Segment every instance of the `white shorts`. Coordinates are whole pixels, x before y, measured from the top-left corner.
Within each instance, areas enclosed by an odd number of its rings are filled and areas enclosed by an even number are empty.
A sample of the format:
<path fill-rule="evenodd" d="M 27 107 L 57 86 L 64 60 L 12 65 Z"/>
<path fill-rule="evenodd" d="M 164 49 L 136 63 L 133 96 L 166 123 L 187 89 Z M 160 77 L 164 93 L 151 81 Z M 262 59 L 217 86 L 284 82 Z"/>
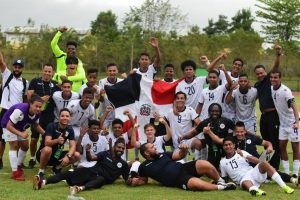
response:
<path fill-rule="evenodd" d="M 287 140 L 291 142 L 298 142 L 300 141 L 299 138 L 299 134 L 300 130 L 295 131 L 292 126 L 290 127 L 281 127 L 280 125 L 279 130 L 279 140 Z"/>
<path fill-rule="evenodd" d="M 74 136 L 76 143 L 78 139 L 80 134 L 80 127 L 78 126 L 72 126 L 72 127 L 74 131 Z"/>
<path fill-rule="evenodd" d="M 10 131 L 5 128 L 3 128 L 3 138 L 6 142 L 19 141 L 25 141 L 28 139 L 25 139 L 15 134 L 10 132 Z"/>
<path fill-rule="evenodd" d="M 192 138 L 187 140 L 182 140 L 180 144 L 178 144 L 178 142 L 177 138 L 174 138 L 173 140 L 173 144 L 174 150 L 179 150 L 179 145 L 182 144 L 187 144 L 190 150 L 191 148 L 192 150 L 191 145 L 192 147 L 192 142 L 196 139 L 200 139 L 198 138 L 200 137 L 196 136 Z"/>
<path fill-rule="evenodd" d="M 242 183 L 245 181 L 250 181 L 252 182 L 254 186 L 259 187 L 260 187 L 260 185 L 266 181 L 267 177 L 267 173 L 262 174 L 259 170 L 259 165 L 258 163 L 255 167 L 246 173 L 240 182 L 240 186 L 242 187 Z"/>
<path fill-rule="evenodd" d="M 254 135 L 256 135 L 257 128 L 257 124 L 256 121 L 251 121 L 247 122 L 244 122 L 246 131 L 247 131 L 247 133 Z"/>

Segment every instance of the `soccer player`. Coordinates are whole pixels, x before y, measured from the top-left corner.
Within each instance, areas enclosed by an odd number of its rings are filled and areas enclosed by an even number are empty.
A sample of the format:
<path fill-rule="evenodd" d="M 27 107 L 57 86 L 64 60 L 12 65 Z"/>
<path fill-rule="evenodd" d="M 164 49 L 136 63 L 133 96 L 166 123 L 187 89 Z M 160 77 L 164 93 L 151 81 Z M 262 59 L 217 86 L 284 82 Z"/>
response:
<path fill-rule="evenodd" d="M 92 162 L 87 161 L 86 154 L 86 147 L 89 143 L 91 146 L 91 155 L 95 155 L 99 153 L 100 152 L 109 150 L 108 149 L 108 142 L 105 136 L 101 135 L 100 133 L 101 129 L 99 121 L 95 120 L 90 120 L 88 129 L 84 127 L 80 129 L 80 133 L 76 146 L 76 151 L 80 153 L 81 155 L 81 159 L 78 165 L 78 167 L 91 167 L 95 165 L 97 163 L 94 161 L 90 161 Z"/>
<path fill-rule="evenodd" d="M 75 138 L 76 142 L 77 141 L 80 134 L 80 127 L 87 126 L 88 126 L 88 120 L 96 119 L 95 114 L 95 110 L 93 104 L 92 106 L 92 101 L 94 98 L 94 92 L 92 88 L 86 88 L 83 90 L 83 94 L 81 98 L 81 99 L 76 100 L 72 100 L 68 105 L 67 107 L 70 111 L 71 115 L 71 120 L 70 124 L 74 130 Z"/>
<path fill-rule="evenodd" d="M 87 83 L 83 84 L 80 88 L 79 91 L 79 95 L 82 95 L 84 89 L 88 87 L 91 88 L 93 88 L 95 95 L 99 95 L 100 93 L 100 89 L 98 85 L 96 84 L 97 82 L 98 70 L 95 68 L 90 68 L 92 69 L 88 69 L 87 74 Z"/>
<path fill-rule="evenodd" d="M 227 84 L 219 85 L 218 84 L 218 76 L 219 76 L 218 72 L 213 70 L 213 71 L 208 72 L 208 76 L 207 79 L 209 83 L 209 87 L 202 90 L 196 112 L 200 114 L 200 120 L 202 121 L 208 118 L 209 118 L 208 110 L 209 106 L 213 103 L 217 103 L 221 105 L 223 109 L 225 107 L 223 106 L 225 95 L 232 85 L 232 81 L 230 77 L 226 72 L 225 66 L 221 63 L 220 67 L 225 74 L 227 79 Z"/>
<path fill-rule="evenodd" d="M 170 83 L 172 83 L 176 81 L 176 79 L 174 79 L 174 69 L 175 69 L 173 65 L 171 64 L 166 64 L 164 67 L 164 79 L 161 79 L 164 81 Z"/>
<path fill-rule="evenodd" d="M 253 195 L 257 196 L 266 195 L 266 192 L 260 189 L 259 188 L 261 184 L 265 182 L 268 176 L 272 178 L 272 180 L 276 182 L 286 193 L 290 194 L 294 192 L 294 189 L 291 188 L 284 183 L 280 176 L 276 171 L 269 163 L 265 161 L 260 163 L 258 159 L 245 151 L 238 151 L 240 152 L 235 151 L 234 139 L 229 137 L 228 137 L 223 140 L 223 148 L 226 153 L 226 157 L 223 158 L 220 163 L 221 175 L 223 177 L 228 177 L 232 179 L 236 184 L 240 184 L 242 188 L 249 191 Z M 258 164 L 254 168 L 249 165 L 249 161 Z"/>
<path fill-rule="evenodd" d="M 67 27 L 63 26 L 65 27 L 60 28 L 54 37 L 51 42 L 51 48 L 56 58 L 56 65 L 57 67 L 56 74 L 53 76 L 58 78 L 55 79 L 60 81 L 57 82 L 60 82 L 61 78 L 64 79 L 66 78 L 65 75 L 67 68 L 68 63 L 66 63 L 66 58 L 70 56 L 76 56 L 77 43 L 75 41 L 71 41 L 67 42 L 67 53 L 66 53 L 59 48 L 58 43 L 59 40 L 62 34 L 68 30 Z M 85 73 L 82 62 L 79 58 L 78 60 L 78 67 L 75 69 L 76 71 L 73 76 L 69 76 L 68 79 L 74 83 L 78 81 L 79 80 L 85 80 Z M 78 92 L 79 91 L 74 88 L 76 90 L 73 90 Z M 76 89 L 79 89 L 80 85 L 79 87 Z"/>
<path fill-rule="evenodd" d="M 275 106 L 272 98 L 271 89 L 270 73 L 267 73 L 265 67 L 262 65 L 257 65 L 254 70 L 258 80 L 254 86 L 257 90 L 257 94 L 259 102 L 260 112 L 261 110 L 260 125 L 260 132 L 263 139 L 271 142 L 275 151 L 275 153 L 271 159 L 270 163 L 275 169 L 279 170 L 280 161 L 279 136 L 279 123 L 280 125 L 278 114 L 275 108 Z M 272 70 L 278 70 L 280 63 L 281 51 L 282 49 L 280 45 L 275 45 L 275 60 L 273 65 Z"/>
<path fill-rule="evenodd" d="M 226 184 L 222 178 L 219 175 L 217 171 L 209 162 L 202 160 L 197 160 L 189 162 L 183 164 L 177 161 L 183 159 L 186 155 L 188 151 L 189 147 L 185 144 L 181 144 L 179 151 L 160 153 L 158 152 L 152 143 L 146 143 L 141 146 L 140 151 L 141 155 L 146 159 L 139 167 L 138 172 L 140 176 L 145 177 L 149 177 L 157 181 L 165 186 L 172 187 L 177 187 L 186 190 L 199 190 L 203 191 L 220 190 L 235 190 L 236 188 L 235 184 L 231 183 Z M 199 178 L 201 175 L 206 175 L 219 183 L 217 185 L 204 181 Z"/>
<path fill-rule="evenodd" d="M 157 72 L 157 68 L 159 67 L 160 63 L 160 59 L 161 55 L 160 54 L 160 50 L 158 44 L 159 43 L 157 38 L 151 37 L 150 40 L 149 44 L 155 49 L 155 60 L 153 64 L 150 64 L 150 55 L 147 53 L 141 53 L 139 59 L 139 67 L 136 71 L 136 73 L 141 74 L 141 75 L 146 77 L 149 79 L 153 80 L 155 75 Z"/>
<path fill-rule="evenodd" d="M 283 166 L 284 172 L 288 174 L 290 173 L 289 165 L 289 161 L 287 151 L 287 144 L 289 140 L 292 146 L 293 156 L 293 176 L 297 177 L 299 172 L 300 163 L 299 158 L 300 160 L 299 145 L 299 115 L 295 100 L 290 89 L 281 82 L 281 72 L 277 70 L 273 70 L 270 75 L 270 79 L 272 86 L 271 92 L 275 107 L 278 113 L 279 117 L 280 124 L 279 129 L 279 141 L 281 158 Z"/>
<path fill-rule="evenodd" d="M 59 117 L 59 121 L 50 123 L 47 127 L 39 149 L 36 154 L 36 157 L 40 164 L 40 167 L 38 172 L 38 176 L 43 179 L 45 174 L 45 170 L 46 166 L 52 166 L 53 173 L 60 173 L 62 167 L 72 164 L 80 159 L 80 154 L 76 150 L 76 146 L 74 136 L 74 132 L 72 128 L 69 124 L 70 120 L 70 111 L 66 108 L 60 109 Z M 69 145 L 69 151 L 63 149 L 67 141 L 68 139 Z"/>
<path fill-rule="evenodd" d="M 122 175 L 123 179 L 127 182 L 129 171 L 126 161 L 122 160 L 121 156 L 124 152 L 125 146 L 125 142 L 123 138 L 119 138 L 114 144 L 113 150 L 100 152 L 96 155 L 92 155 L 90 151 L 92 147 L 88 144 L 86 147 L 86 156 L 89 161 L 98 161 L 93 167 L 86 168 L 84 167 L 80 168 L 76 168 L 73 172 L 69 171 L 64 172 L 50 177 L 44 180 L 37 176 L 34 177 L 33 187 L 36 191 L 49 184 L 54 184 L 64 180 L 71 186 L 70 190 L 72 191 L 71 195 L 78 192 L 94 188 L 99 188 L 105 184 L 111 184 Z"/>
<path fill-rule="evenodd" d="M 247 132 L 254 135 L 256 134 L 256 127 L 257 127 L 255 106 L 256 106 L 257 93 L 257 89 L 253 87 L 250 86 L 250 83 L 247 75 L 245 74 L 240 74 L 239 77 L 238 82 L 239 86 L 237 89 L 233 90 L 233 88 L 231 88 L 226 97 L 226 104 L 230 104 L 233 103 L 235 104 L 235 120 L 244 122 Z"/>
<path fill-rule="evenodd" d="M 201 139 L 200 146 L 204 147 L 206 143 L 208 146 L 208 156 L 207 160 L 216 168 L 220 167 L 219 166 L 220 159 L 224 156 L 224 152 L 222 150 L 222 146 L 214 141 L 210 136 L 211 132 L 221 138 L 224 138 L 231 134 L 234 128 L 234 123 L 230 120 L 221 116 L 222 114 L 222 109 L 220 105 L 216 103 L 212 103 L 214 104 L 211 104 L 208 110 L 209 114 L 210 117 L 200 123 L 195 127 L 192 129 L 190 129 L 178 139 L 180 141 L 194 137 L 198 134 L 201 133 L 199 137 Z"/>
<path fill-rule="evenodd" d="M 163 124 L 165 126 L 166 130 L 166 134 L 162 136 L 155 136 L 156 132 L 155 125 L 150 123 L 145 125 L 144 127 L 144 131 L 147 138 L 147 140 L 145 141 L 136 141 L 136 138 L 135 131 L 132 132 L 131 140 L 131 144 L 133 144 L 136 148 L 140 148 L 141 145 L 145 143 L 149 143 L 154 144 L 154 146 L 157 150 L 160 154 L 161 153 L 165 152 L 165 143 L 169 141 L 172 137 L 172 131 L 165 119 L 162 117 L 159 118 L 159 123 Z"/>
<path fill-rule="evenodd" d="M 42 105 L 44 101 L 37 95 L 32 95 L 29 103 L 22 103 L 16 104 L 9 108 L 2 118 L 1 123 L 2 128 L 3 126 L 3 135 L 6 142 L 9 142 L 10 149 L 9 152 L 9 158 L 12 170 L 12 179 L 21 181 L 25 180 L 24 175 L 23 169 L 22 169 L 21 165 L 25 159 L 28 148 L 28 134 L 26 130 L 31 126 L 40 134 L 44 134 L 44 131 L 39 124 L 39 119 Z"/>
<path fill-rule="evenodd" d="M 39 123 L 44 130 L 45 130 L 48 124 L 48 123 L 53 122 L 54 118 L 54 113 L 53 111 L 55 106 L 52 99 L 52 95 L 57 91 L 61 91 L 56 81 L 52 80 L 51 81 L 54 71 L 54 67 L 50 64 L 45 64 L 43 67 L 42 72 L 42 76 L 40 77 L 33 78 L 30 83 L 28 88 L 27 95 L 28 99 L 30 99 L 33 93 L 37 94 L 38 95 L 42 98 L 44 102 L 42 107 L 41 116 L 39 122 Z M 35 156 L 37 148 L 37 143 L 39 139 L 39 133 L 33 129 L 31 130 L 30 153 L 31 156 L 28 167 L 33 168 L 36 163 Z"/>
<path fill-rule="evenodd" d="M 194 109 L 196 109 L 202 91 L 205 83 L 206 83 L 206 77 L 197 77 L 195 76 L 196 64 L 193 60 L 187 60 L 181 63 L 181 70 L 183 71 L 184 75 L 184 81 L 182 81 L 178 84 L 176 88 L 176 92 L 177 92 L 181 91 L 185 93 L 187 97 L 186 100 L 186 106 L 188 106 Z"/>
<path fill-rule="evenodd" d="M 56 107 L 55 108 L 54 115 L 55 113 L 55 121 L 58 121 L 58 118 L 60 110 L 67 107 L 70 101 L 77 99 L 79 99 L 79 94 L 75 92 L 71 91 L 72 86 L 72 82 L 68 80 L 64 80 L 63 82 L 62 80 L 61 87 L 62 91 L 57 91 L 53 94 L 52 98 L 54 102 Z"/>

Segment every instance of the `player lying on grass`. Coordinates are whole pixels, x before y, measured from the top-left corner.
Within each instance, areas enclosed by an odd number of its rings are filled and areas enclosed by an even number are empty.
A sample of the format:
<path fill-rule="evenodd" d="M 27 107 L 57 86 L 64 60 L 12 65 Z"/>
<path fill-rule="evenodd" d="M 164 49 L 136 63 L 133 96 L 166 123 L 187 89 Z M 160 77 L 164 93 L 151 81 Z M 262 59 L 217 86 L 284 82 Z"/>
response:
<path fill-rule="evenodd" d="M 222 159 L 220 163 L 221 175 L 223 177 L 228 177 L 232 179 L 236 184 L 240 184 L 242 188 L 249 191 L 252 195 L 259 196 L 266 195 L 266 192 L 260 189 L 259 188 L 261 184 L 267 180 L 267 176 L 271 177 L 273 181 L 274 181 L 282 188 L 284 192 L 290 194 L 295 190 L 286 185 L 274 168 L 266 161 L 261 162 L 255 157 L 245 151 L 241 150 L 235 150 L 234 140 L 232 137 L 228 137 L 223 140 L 223 146 L 225 153 L 226 151 L 226 156 Z M 256 163 L 258 164 L 254 167 L 250 166 L 249 162 Z"/>

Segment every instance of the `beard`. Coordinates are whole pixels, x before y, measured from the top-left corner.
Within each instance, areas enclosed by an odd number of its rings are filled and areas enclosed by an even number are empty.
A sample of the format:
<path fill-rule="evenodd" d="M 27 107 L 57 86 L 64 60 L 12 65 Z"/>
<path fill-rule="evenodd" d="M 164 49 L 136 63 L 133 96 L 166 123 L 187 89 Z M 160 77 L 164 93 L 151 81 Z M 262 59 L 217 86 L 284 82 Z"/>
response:
<path fill-rule="evenodd" d="M 160 158 L 160 154 L 154 154 L 150 156 L 154 159 L 159 159 Z"/>
<path fill-rule="evenodd" d="M 22 72 L 15 73 L 17 72 L 13 71 L 12 73 L 15 78 L 19 78 L 22 74 Z"/>

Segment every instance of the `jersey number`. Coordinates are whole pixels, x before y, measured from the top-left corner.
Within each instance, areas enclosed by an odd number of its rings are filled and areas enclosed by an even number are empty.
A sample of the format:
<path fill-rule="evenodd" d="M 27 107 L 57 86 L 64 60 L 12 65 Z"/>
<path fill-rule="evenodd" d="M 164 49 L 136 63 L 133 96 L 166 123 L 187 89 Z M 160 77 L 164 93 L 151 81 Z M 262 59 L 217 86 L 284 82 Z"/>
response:
<path fill-rule="evenodd" d="M 234 169 L 238 168 L 238 165 L 235 159 L 234 159 L 229 162 L 233 170 Z"/>
<path fill-rule="evenodd" d="M 214 93 L 208 93 L 209 97 L 209 101 L 213 100 L 212 101 L 215 99 L 214 98 Z"/>
<path fill-rule="evenodd" d="M 93 152 L 97 152 L 97 143 L 93 143 L 93 144 L 92 148 Z"/>
<path fill-rule="evenodd" d="M 182 119 L 181 115 L 178 115 L 178 123 L 181 123 L 181 117 Z"/>
<path fill-rule="evenodd" d="M 195 93 L 195 89 L 192 85 L 191 87 L 187 87 L 188 91 L 188 95 L 193 95 Z"/>
<path fill-rule="evenodd" d="M 80 121 L 84 114 L 84 112 L 81 112 L 81 117 L 80 115 L 79 121 Z M 79 112 L 79 111 L 78 110 L 78 112 Z"/>
<path fill-rule="evenodd" d="M 63 101 L 63 108 L 67 107 L 68 103 L 70 102 L 68 101 Z"/>
<path fill-rule="evenodd" d="M 243 104 L 247 104 L 247 96 L 245 94 L 243 97 Z"/>

